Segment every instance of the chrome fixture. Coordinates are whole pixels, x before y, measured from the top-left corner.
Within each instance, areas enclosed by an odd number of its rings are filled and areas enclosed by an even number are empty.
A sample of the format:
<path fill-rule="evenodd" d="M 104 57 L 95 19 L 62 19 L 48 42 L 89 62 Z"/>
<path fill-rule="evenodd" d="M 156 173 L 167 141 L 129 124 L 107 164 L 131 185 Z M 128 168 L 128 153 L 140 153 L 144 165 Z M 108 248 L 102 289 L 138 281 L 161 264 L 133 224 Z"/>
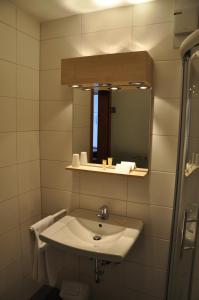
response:
<path fill-rule="evenodd" d="M 98 215 L 97 213 L 97 217 L 98 217 L 102 220 L 107 220 L 109 217 L 108 206 L 104 205 L 99 209 L 100 211 Z"/>

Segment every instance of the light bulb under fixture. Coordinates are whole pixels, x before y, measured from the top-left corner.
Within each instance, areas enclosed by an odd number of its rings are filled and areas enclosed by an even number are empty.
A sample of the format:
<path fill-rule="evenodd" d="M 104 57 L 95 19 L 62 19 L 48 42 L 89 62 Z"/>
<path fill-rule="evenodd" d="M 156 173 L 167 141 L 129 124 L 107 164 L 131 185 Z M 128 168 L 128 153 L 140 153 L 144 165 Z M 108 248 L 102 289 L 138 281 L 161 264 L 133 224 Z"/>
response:
<path fill-rule="evenodd" d="M 145 90 L 149 88 L 148 86 L 139 86 L 136 88 L 140 89 Z"/>
<path fill-rule="evenodd" d="M 92 89 L 90 88 L 84 88 L 85 91 L 90 91 Z"/>
<path fill-rule="evenodd" d="M 119 90 L 119 87 L 116 87 L 112 86 L 114 87 L 109 88 L 114 91 L 115 90 Z"/>
<path fill-rule="evenodd" d="M 74 84 L 70 87 L 75 88 L 79 88 L 81 86 L 77 84 Z"/>

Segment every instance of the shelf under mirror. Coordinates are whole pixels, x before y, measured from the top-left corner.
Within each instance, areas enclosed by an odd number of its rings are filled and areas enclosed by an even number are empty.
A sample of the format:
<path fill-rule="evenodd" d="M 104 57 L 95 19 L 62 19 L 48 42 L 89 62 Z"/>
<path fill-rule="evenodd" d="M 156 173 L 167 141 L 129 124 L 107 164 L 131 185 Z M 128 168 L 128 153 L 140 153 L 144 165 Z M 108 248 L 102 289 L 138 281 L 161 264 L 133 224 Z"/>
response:
<path fill-rule="evenodd" d="M 116 172 L 115 167 L 116 166 L 110 166 L 112 167 L 107 166 L 105 169 L 102 165 L 98 164 L 90 164 L 90 163 L 86 165 L 79 165 L 81 166 L 76 168 L 71 165 L 70 165 L 65 168 L 67 170 L 77 171 L 86 172 L 91 172 L 107 174 L 111 174 L 115 175 L 126 176 L 143 177 L 147 176 L 148 172 L 148 169 L 141 168 L 137 168 L 131 171 L 130 172 L 129 174 L 125 174 Z"/>

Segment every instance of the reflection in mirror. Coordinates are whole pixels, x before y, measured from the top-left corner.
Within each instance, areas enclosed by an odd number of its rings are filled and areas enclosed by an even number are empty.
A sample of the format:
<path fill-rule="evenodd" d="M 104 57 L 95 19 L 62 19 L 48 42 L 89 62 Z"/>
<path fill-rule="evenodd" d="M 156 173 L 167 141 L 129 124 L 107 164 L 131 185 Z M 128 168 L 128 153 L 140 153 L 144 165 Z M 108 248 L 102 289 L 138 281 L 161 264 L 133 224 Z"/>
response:
<path fill-rule="evenodd" d="M 97 90 L 87 91 L 80 89 L 74 89 L 73 134 L 73 153 L 84 151 L 88 153 L 89 162 L 94 163 L 102 163 L 102 160 L 113 156 L 113 165 L 122 161 L 128 161 L 135 162 L 137 167 L 142 168 L 148 168 L 148 163 L 150 144 L 150 132 L 151 110 L 151 90 L 129 89 L 122 88 L 114 91 L 108 90 Z"/>

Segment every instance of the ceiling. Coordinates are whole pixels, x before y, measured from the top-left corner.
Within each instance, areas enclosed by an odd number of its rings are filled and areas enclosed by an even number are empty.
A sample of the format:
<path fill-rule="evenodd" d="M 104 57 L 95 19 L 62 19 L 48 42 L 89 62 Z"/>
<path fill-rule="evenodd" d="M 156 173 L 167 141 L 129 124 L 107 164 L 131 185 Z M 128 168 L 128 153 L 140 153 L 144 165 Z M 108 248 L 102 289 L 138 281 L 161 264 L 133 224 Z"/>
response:
<path fill-rule="evenodd" d="M 158 1 L 156 0 L 10 0 L 24 10 L 28 12 L 40 20 L 41 22 L 54 19 L 57 19 L 77 14 L 82 14 L 97 11 L 120 6 L 124 6 L 141 3 L 153 1 Z M 175 0 L 175 9 L 187 8 L 191 7 L 195 7 L 199 5 L 199 0 Z M 169 1 L 167 0 L 161 0 L 164 1 Z"/>
<path fill-rule="evenodd" d="M 82 14 L 97 11 L 120 6 L 124 6 L 141 3 L 145 2 L 156 1 L 154 0 L 10 0 L 24 10 L 37 17 L 40 21 L 44 21 L 61 18 L 77 14 Z"/>

